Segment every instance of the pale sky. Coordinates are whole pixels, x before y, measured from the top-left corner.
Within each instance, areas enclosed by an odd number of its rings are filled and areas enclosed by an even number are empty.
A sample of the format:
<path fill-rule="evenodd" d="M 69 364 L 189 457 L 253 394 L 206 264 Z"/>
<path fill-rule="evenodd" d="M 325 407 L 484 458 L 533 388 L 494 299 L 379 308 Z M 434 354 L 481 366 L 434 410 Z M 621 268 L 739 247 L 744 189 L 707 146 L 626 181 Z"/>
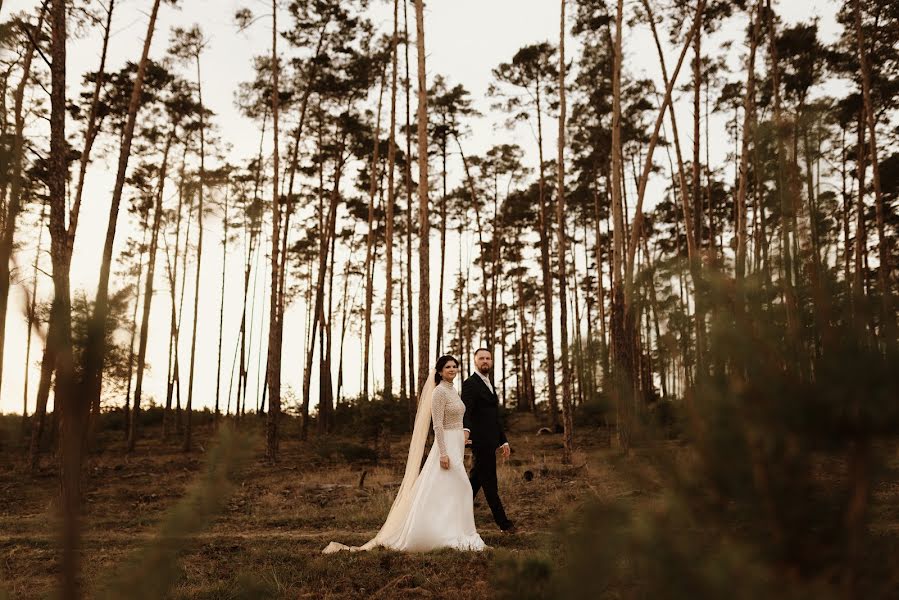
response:
<path fill-rule="evenodd" d="M 519 47 L 542 41 L 558 42 L 559 8 L 558 0 L 431 0 L 425 9 L 428 80 L 441 73 L 453 84 L 462 83 L 471 93 L 476 108 L 486 115 L 471 123 L 472 134 L 467 141 L 466 154 L 480 154 L 496 143 L 517 142 L 525 149 L 528 165 L 536 167 L 536 142 L 526 125 L 511 133 L 502 129 L 502 116 L 492 113 L 486 93 L 492 68 L 510 59 Z M 214 112 L 219 135 L 231 146 L 229 161 L 238 164 L 257 152 L 260 126 L 239 114 L 233 103 L 238 84 L 253 79 L 252 57 L 269 51 L 271 38 L 266 20 L 239 34 L 233 22 L 234 10 L 245 5 L 258 14 L 268 12 L 270 3 L 259 0 L 182 0 L 180 10 L 163 3 L 150 56 L 160 59 L 166 50 L 171 27 L 199 24 L 210 41 L 203 59 L 205 104 Z M 94 297 L 118 149 L 102 159 L 97 158 L 89 170 L 72 267 L 72 287 Z M 214 401 L 221 272 L 221 223 L 212 217 L 206 220 L 194 406 L 211 406 Z M 22 287 L 13 287 L 7 322 L 6 354 L 0 398 L 0 412 L 22 412 L 25 330 Z M 145 398 L 164 402 L 169 306 L 163 252 L 158 257 L 148 353 L 150 368 L 145 377 Z M 151 0 L 117 0 L 107 69 L 111 71 L 139 58 Z M 242 306 L 242 248 L 232 244 L 228 261 L 222 387 L 227 392 Z M 303 305 L 299 300 L 289 307 L 285 320 L 282 382 L 299 397 L 302 385 Z M 661 77 L 649 29 L 641 24 L 627 31 L 625 39 L 625 67 L 632 75 L 653 78 L 662 90 Z M 834 18 L 836 2 L 829 0 L 803 1 L 779 2 L 777 9 L 787 23 L 819 17 L 822 41 L 829 44 L 839 33 Z M 78 93 L 82 73 L 97 68 L 101 39 L 98 29 L 85 39 L 70 40 L 68 72 L 70 95 Z M 36 216 L 33 212 L 23 217 L 17 235 L 23 247 L 16 260 L 24 270 L 19 282 L 30 287 L 36 228 L 30 226 Z M 353 395 L 361 388 L 361 341 L 348 336 L 345 357 L 346 394 Z M 712 48 L 723 40 L 737 39 L 730 54 L 733 68 L 742 59 L 745 18 L 734 18 L 704 48 Z M 713 117 L 710 124 L 712 163 L 721 163 L 732 145 L 721 117 Z M 182 381 L 186 387 L 193 284 L 189 276 L 181 347 Z M 374 379 L 382 380 L 383 316 L 378 315 L 373 334 Z M 40 340 L 33 339 L 28 404 L 32 413 L 39 371 Z M 392 3 L 373 2 L 372 14 L 379 29 L 386 32 L 392 26 Z M 432 331 L 436 330 L 437 247 L 439 237 L 432 237 Z M 123 204 L 117 238 L 117 254 L 135 228 Z M 38 0 L 4 0 L 1 18 L 39 4 Z M 688 123 L 692 116 L 688 101 L 677 102 L 678 120 L 684 123 L 684 144 L 690 144 Z M 250 389 L 254 390 L 259 336 L 258 323 L 251 351 Z M 555 156 L 556 124 L 552 123 L 544 141 L 547 156 Z M 457 252 L 448 252 L 447 275 L 452 280 L 458 266 Z M 48 277 L 40 278 L 39 296 L 49 298 L 52 291 Z M 394 330 L 395 378 L 399 377 L 399 332 Z M 463 239 L 463 263 L 471 260 L 472 239 Z M 666 62 L 672 71 L 679 49 L 668 48 Z M 383 288 L 376 290 L 375 311 L 383 310 Z M 577 42 L 569 37 L 567 44 L 569 57 L 576 56 Z M 317 373 L 313 373 L 312 403 L 317 399 Z M 416 55 L 413 47 L 410 56 L 414 79 Z M 410 27 L 414 32 L 414 11 L 409 7 Z M 458 181 L 460 167 L 452 166 L 454 181 Z M 454 326 L 448 316 L 445 327 L 451 334 Z M 268 307 L 260 292 L 256 305 Z M 448 243 L 455 249 L 459 240 L 452 235 Z M 45 255 L 41 265 L 49 272 L 49 260 Z M 655 159 L 666 164 L 661 148 Z M 173 184 L 168 184 L 168 197 L 175 193 Z M 259 290 L 267 288 L 260 273 Z M 103 398 L 110 402 L 122 402 L 124 398 Z M 649 189 L 648 202 L 659 187 Z M 687 82 L 686 68 L 678 82 Z M 266 152 L 271 153 L 271 139 L 266 141 Z M 286 13 L 279 20 L 288 24 Z M 264 344 L 261 365 L 265 367 Z M 574 13 L 571 0 L 567 12 Z"/>

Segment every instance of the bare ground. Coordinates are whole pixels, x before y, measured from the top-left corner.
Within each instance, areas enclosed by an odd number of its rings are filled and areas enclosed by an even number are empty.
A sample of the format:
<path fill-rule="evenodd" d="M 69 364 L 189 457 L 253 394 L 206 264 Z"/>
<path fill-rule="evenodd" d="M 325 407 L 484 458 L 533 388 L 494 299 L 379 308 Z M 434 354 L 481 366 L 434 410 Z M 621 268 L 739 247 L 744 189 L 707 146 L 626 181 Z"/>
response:
<path fill-rule="evenodd" d="M 324 557 L 319 553 L 331 539 L 356 545 L 372 538 L 386 514 L 402 474 L 406 441 L 397 437 L 390 443 L 390 457 L 373 464 L 323 456 L 314 440 L 301 444 L 289 431 L 275 467 L 262 460 L 261 444 L 256 443 L 253 457 L 236 475 L 226 503 L 207 526 L 190 535 L 178 549 L 176 573 L 158 575 L 171 577 L 170 598 L 483 598 L 493 596 L 494 565 L 511 556 L 540 558 L 553 554 L 557 521 L 591 496 L 609 499 L 632 497 L 637 501 L 650 501 L 658 494 L 651 484 L 635 490 L 633 480 L 617 473 L 617 452 L 604 447 L 599 433 L 581 432 L 573 468 L 560 465 L 561 437 L 537 434 L 538 425 L 530 414 L 515 417 L 510 435 L 514 451 L 510 461 L 499 461 L 500 491 L 508 511 L 519 531 L 509 536 L 498 531 L 481 496 L 475 507 L 478 529 L 491 549 L 483 553 L 444 551 L 408 555 L 385 551 Z M 158 431 L 148 430 L 134 455 L 125 454 L 120 432 L 108 432 L 102 441 L 103 451 L 91 458 L 85 470 L 82 558 L 84 589 L 91 598 L 129 567 L 156 541 L 161 521 L 203 472 L 211 430 L 198 431 L 196 451 L 186 455 L 176 442 L 161 443 Z M 58 582 L 57 512 L 55 502 L 58 483 L 56 466 L 47 458 L 36 476 L 25 472 L 21 455 L 7 453 L 0 466 L 0 598 L 4 587 L 10 598 L 50 598 Z"/>

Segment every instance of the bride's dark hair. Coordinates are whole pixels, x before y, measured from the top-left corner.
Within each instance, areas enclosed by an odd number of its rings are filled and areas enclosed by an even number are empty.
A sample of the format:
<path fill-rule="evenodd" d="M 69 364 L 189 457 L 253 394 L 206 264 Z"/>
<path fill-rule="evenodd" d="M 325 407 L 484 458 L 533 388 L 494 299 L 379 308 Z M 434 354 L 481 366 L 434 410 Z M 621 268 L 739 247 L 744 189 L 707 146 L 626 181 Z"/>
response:
<path fill-rule="evenodd" d="M 442 380 L 442 377 L 441 373 L 443 368 L 451 361 L 455 364 L 458 369 L 459 363 L 457 359 L 451 355 L 444 355 L 439 358 L 436 363 L 435 368 L 435 383 L 439 384 Z"/>

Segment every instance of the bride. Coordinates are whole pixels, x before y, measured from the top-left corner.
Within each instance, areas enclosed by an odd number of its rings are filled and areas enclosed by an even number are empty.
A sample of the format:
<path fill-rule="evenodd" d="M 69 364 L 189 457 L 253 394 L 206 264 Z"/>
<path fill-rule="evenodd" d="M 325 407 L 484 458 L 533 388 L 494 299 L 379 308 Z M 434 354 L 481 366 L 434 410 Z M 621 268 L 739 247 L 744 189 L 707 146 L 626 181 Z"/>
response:
<path fill-rule="evenodd" d="M 346 550 L 354 551 L 369 550 L 378 546 L 401 551 L 426 551 L 441 548 L 481 551 L 487 547 L 475 529 L 472 490 L 463 464 L 464 448 L 469 434 L 462 429 L 465 406 L 452 384 L 459 370 L 459 362 L 453 356 L 442 356 L 438 360 L 432 374 L 421 393 L 404 477 L 396 498 L 383 526 L 374 538 L 362 546 L 351 547 L 332 541 L 322 552 L 326 554 Z M 435 439 L 424 465 L 419 471 L 429 425 L 432 420 Z"/>

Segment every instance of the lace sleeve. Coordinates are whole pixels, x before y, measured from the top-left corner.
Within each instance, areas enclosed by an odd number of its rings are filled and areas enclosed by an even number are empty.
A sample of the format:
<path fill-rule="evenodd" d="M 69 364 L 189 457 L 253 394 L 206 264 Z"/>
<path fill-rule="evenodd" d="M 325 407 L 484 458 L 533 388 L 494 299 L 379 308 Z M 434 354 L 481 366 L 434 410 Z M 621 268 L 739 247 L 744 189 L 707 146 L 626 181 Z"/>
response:
<path fill-rule="evenodd" d="M 444 435 L 444 416 L 447 399 L 447 395 L 442 388 L 438 386 L 434 391 L 432 403 L 432 416 L 433 428 L 435 435 L 435 442 L 438 446 L 441 457 L 447 456 L 446 445 Z"/>

